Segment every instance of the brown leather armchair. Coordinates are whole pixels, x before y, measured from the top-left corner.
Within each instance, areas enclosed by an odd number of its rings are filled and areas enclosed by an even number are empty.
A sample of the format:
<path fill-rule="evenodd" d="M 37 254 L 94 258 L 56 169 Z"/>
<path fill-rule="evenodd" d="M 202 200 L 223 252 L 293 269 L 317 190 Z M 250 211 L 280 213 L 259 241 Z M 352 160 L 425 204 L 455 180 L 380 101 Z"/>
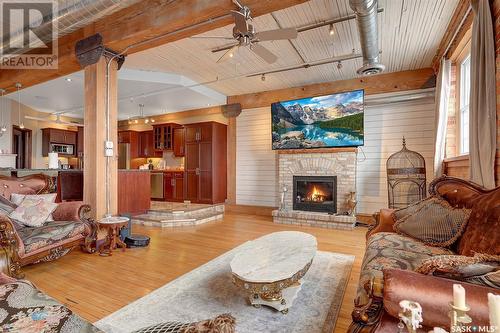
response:
<path fill-rule="evenodd" d="M 54 221 L 48 222 L 40 227 L 26 227 L 12 220 L 4 213 L 0 213 L 0 270 L 11 276 L 22 278 L 21 267 L 29 264 L 58 259 L 67 253 L 73 248 L 79 246 L 84 251 L 90 253 L 95 252 L 97 233 L 97 225 L 90 217 L 91 207 L 79 201 L 61 202 L 52 214 Z M 10 199 L 11 193 L 32 194 L 47 193 L 53 186 L 51 178 L 43 175 L 34 175 L 20 178 L 10 177 L 0 177 L 0 195 L 5 199 Z"/>
<path fill-rule="evenodd" d="M 365 254 L 362 264 L 358 290 L 352 315 L 353 321 L 347 332 L 392 332 L 397 331 L 393 324 L 397 315 L 388 311 L 386 288 L 394 281 L 387 281 L 385 272 L 389 269 L 399 269 L 402 273 L 397 275 L 401 286 L 415 290 L 415 294 L 407 294 L 407 299 L 417 301 L 426 299 L 419 298 L 411 299 L 415 295 L 434 295 L 433 301 L 437 303 L 442 291 L 434 288 L 438 283 L 434 283 L 436 277 L 419 274 L 413 272 L 424 260 L 433 256 L 450 254 L 463 255 L 471 255 L 472 251 L 500 255 L 500 234 L 485 231 L 497 230 L 500 225 L 500 187 L 488 190 L 478 185 L 458 178 L 444 176 L 434 180 L 430 185 L 429 194 L 441 197 L 454 207 L 472 209 L 471 217 L 461 237 L 450 248 L 432 247 L 411 238 L 396 234 L 393 228 L 395 221 L 391 209 L 383 209 L 375 215 L 376 223 L 367 233 L 367 245 Z M 470 248 L 472 244 L 476 245 L 474 249 Z"/>

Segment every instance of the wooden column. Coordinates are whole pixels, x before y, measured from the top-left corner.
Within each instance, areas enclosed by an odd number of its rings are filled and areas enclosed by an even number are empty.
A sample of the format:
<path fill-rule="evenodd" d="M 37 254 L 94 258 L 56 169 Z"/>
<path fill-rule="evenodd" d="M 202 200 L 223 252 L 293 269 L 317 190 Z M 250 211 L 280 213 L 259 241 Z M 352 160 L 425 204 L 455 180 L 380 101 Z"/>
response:
<path fill-rule="evenodd" d="M 236 117 L 228 117 L 227 134 L 227 204 L 236 204 Z"/>
<path fill-rule="evenodd" d="M 109 111 L 110 139 L 114 145 L 114 156 L 110 158 L 105 157 L 106 125 L 106 60 L 103 56 L 96 64 L 90 65 L 85 68 L 85 94 L 84 133 L 84 202 L 92 206 L 93 218 L 101 219 L 107 212 L 106 206 L 107 180 L 109 184 L 110 208 L 110 214 L 117 214 L 117 151 L 118 147 L 117 142 L 117 65 L 114 60 L 109 69 L 110 99 Z M 106 162 L 109 158 L 109 175 L 106 174 Z"/>

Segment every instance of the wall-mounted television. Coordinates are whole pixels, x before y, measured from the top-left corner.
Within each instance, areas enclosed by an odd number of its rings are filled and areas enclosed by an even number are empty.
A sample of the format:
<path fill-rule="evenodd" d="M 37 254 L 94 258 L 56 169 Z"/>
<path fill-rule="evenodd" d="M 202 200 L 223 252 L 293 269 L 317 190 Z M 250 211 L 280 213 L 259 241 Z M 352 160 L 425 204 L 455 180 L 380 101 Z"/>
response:
<path fill-rule="evenodd" d="M 271 104 L 272 122 L 272 149 L 298 149 L 363 146 L 364 142 L 364 90 L 357 90 L 353 91 L 329 95 L 285 101 L 278 102 Z"/>

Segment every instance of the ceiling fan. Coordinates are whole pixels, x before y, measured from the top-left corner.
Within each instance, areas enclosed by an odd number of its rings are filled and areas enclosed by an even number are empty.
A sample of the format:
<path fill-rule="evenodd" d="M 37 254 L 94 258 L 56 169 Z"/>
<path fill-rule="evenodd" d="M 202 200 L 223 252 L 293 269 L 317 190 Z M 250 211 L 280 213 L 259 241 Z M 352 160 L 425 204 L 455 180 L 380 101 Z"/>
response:
<path fill-rule="evenodd" d="M 249 47 L 250 50 L 265 61 L 270 64 L 274 63 L 278 58 L 278 57 L 259 43 L 265 41 L 281 40 L 296 39 L 298 34 L 296 28 L 287 28 L 257 32 L 256 32 L 255 28 L 250 22 L 253 20 L 251 16 L 251 10 L 246 6 L 241 4 L 239 0 L 231 0 L 239 7 L 238 11 L 233 10 L 231 11 L 235 24 L 233 28 L 233 37 L 204 36 L 192 37 L 195 38 L 208 38 L 237 40 L 236 44 L 229 46 L 229 49 L 216 61 L 218 63 L 234 56 L 234 52 L 240 47 Z"/>
<path fill-rule="evenodd" d="M 59 114 L 57 114 L 55 120 L 41 117 L 29 116 L 30 115 L 23 116 L 27 119 L 41 121 L 63 125 L 75 126 L 80 127 L 84 127 L 84 125 L 79 123 L 61 120 Z"/>

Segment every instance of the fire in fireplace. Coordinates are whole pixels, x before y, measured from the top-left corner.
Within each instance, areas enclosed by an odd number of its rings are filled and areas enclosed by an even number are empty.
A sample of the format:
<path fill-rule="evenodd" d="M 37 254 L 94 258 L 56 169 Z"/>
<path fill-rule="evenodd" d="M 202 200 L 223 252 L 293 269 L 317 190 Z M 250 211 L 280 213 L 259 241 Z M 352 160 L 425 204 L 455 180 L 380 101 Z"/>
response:
<path fill-rule="evenodd" d="M 336 213 L 337 181 L 337 176 L 293 176 L 293 209 L 296 210 L 312 211 Z"/>

